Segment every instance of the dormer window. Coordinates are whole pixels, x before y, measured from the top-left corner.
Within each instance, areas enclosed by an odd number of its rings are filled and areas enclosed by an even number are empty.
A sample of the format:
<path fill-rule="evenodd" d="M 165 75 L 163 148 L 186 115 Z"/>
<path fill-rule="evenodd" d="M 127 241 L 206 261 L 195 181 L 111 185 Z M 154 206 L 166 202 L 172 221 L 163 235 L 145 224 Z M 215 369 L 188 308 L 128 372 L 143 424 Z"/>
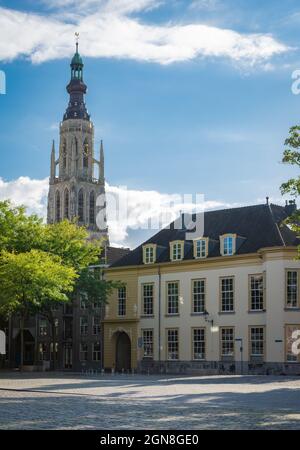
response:
<path fill-rule="evenodd" d="M 224 256 L 231 256 L 235 254 L 236 250 L 236 235 L 231 234 L 227 234 L 220 237 L 220 243 L 221 247 L 220 251 L 223 257 Z"/>
<path fill-rule="evenodd" d="M 208 253 L 208 238 L 199 238 L 201 239 L 196 239 L 194 242 L 194 257 L 197 259 L 202 259 L 207 257 Z"/>
<path fill-rule="evenodd" d="M 144 264 L 154 264 L 156 261 L 156 245 L 152 244 L 148 245 L 145 245 L 143 248 L 143 260 Z"/>
<path fill-rule="evenodd" d="M 182 241 L 175 241 L 170 243 L 170 257 L 171 261 L 179 261 L 183 259 L 184 253 L 184 242 Z"/>

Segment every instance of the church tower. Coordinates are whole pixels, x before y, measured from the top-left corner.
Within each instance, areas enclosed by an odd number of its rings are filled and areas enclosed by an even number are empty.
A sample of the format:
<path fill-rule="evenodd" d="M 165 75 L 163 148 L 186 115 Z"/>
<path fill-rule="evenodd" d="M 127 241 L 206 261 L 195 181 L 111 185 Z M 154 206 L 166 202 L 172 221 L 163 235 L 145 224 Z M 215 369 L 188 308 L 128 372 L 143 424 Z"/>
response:
<path fill-rule="evenodd" d="M 87 87 L 83 79 L 83 71 L 84 65 L 78 50 L 78 41 L 74 56 L 71 62 L 71 79 L 67 87 L 67 91 L 69 95 L 69 103 L 60 126 L 60 138 L 58 158 L 56 156 L 55 144 L 52 145 L 48 203 L 48 223 L 55 223 L 65 219 L 72 220 L 77 219 L 79 225 L 87 227 L 91 238 L 105 237 L 108 245 L 108 229 L 106 223 L 104 160 L 103 142 L 101 140 L 100 153 L 100 160 L 96 160 L 94 154 L 94 126 L 91 120 L 86 107 L 84 97 L 87 91 Z M 95 178 L 95 168 L 97 168 L 97 178 Z M 97 225 L 96 220 L 98 216 L 98 222 L 100 229 Z M 95 205 L 98 198 L 99 206 Z"/>

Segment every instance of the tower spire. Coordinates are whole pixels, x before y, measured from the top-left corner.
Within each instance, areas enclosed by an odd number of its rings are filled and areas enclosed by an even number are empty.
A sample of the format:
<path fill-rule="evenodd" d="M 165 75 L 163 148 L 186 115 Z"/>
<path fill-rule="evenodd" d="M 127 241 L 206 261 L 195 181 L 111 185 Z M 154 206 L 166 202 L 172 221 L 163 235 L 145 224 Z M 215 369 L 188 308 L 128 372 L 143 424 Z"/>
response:
<path fill-rule="evenodd" d="M 84 64 L 81 56 L 79 53 L 79 33 L 75 33 L 76 41 L 76 50 L 70 64 L 71 70 L 71 79 L 67 87 L 67 91 L 70 96 L 69 104 L 63 118 L 64 121 L 70 119 L 81 119 L 89 121 L 90 117 L 87 111 L 86 106 L 84 100 L 84 96 L 87 91 L 87 87 L 83 80 L 83 74 Z"/>
<path fill-rule="evenodd" d="M 79 32 L 75 32 L 76 46 L 76 53 L 78 53 L 79 40 L 79 36 L 80 36 Z"/>
<path fill-rule="evenodd" d="M 56 174 L 56 169 L 55 152 L 55 142 L 54 139 L 52 143 L 51 160 L 51 164 L 50 175 L 51 181 L 54 181 Z"/>
<path fill-rule="evenodd" d="M 63 218 L 70 220 L 77 219 L 79 226 L 85 226 L 89 233 L 90 239 L 108 238 L 108 233 L 106 221 L 106 204 L 104 200 L 103 206 L 96 204 L 99 196 L 104 195 L 105 200 L 104 169 L 104 150 L 102 140 L 100 147 L 100 158 L 95 158 L 94 143 L 94 126 L 86 109 L 84 97 L 87 87 L 83 80 L 83 71 L 84 65 L 80 55 L 78 42 L 79 34 L 76 32 L 74 44 L 75 53 L 70 63 L 70 81 L 67 87 L 67 91 L 69 95 L 68 107 L 60 124 L 60 140 L 56 155 L 54 142 L 53 141 L 51 154 L 50 183 L 48 199 L 48 223 L 57 223 Z M 98 225 L 97 219 L 100 212 L 104 218 L 103 225 Z M 96 164 L 98 172 L 95 180 L 94 169 Z"/>

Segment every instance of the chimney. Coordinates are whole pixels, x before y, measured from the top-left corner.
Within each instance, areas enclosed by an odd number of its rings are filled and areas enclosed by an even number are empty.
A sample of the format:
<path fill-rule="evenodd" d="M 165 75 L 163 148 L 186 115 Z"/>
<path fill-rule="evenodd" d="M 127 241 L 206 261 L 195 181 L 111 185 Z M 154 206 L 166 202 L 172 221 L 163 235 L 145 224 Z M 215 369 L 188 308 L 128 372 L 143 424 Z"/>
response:
<path fill-rule="evenodd" d="M 291 216 L 297 209 L 297 205 L 295 200 L 291 200 L 289 201 L 290 202 L 286 201 L 285 210 L 288 216 Z"/>

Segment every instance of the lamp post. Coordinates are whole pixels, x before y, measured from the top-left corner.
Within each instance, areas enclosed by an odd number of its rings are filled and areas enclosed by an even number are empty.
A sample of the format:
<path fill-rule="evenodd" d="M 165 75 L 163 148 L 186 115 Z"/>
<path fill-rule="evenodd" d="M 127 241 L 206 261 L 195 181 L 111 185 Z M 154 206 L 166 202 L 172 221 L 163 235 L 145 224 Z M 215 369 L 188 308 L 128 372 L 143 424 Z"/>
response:
<path fill-rule="evenodd" d="M 214 323 L 213 319 L 209 319 L 209 314 L 207 310 L 205 310 L 204 313 L 205 322 L 210 323 L 211 325 L 211 327 L 213 327 L 213 323 Z"/>
<path fill-rule="evenodd" d="M 241 360 L 241 375 L 243 375 L 243 340 L 242 338 L 238 338 L 234 340 L 237 342 L 240 342 L 240 346 Z"/>

